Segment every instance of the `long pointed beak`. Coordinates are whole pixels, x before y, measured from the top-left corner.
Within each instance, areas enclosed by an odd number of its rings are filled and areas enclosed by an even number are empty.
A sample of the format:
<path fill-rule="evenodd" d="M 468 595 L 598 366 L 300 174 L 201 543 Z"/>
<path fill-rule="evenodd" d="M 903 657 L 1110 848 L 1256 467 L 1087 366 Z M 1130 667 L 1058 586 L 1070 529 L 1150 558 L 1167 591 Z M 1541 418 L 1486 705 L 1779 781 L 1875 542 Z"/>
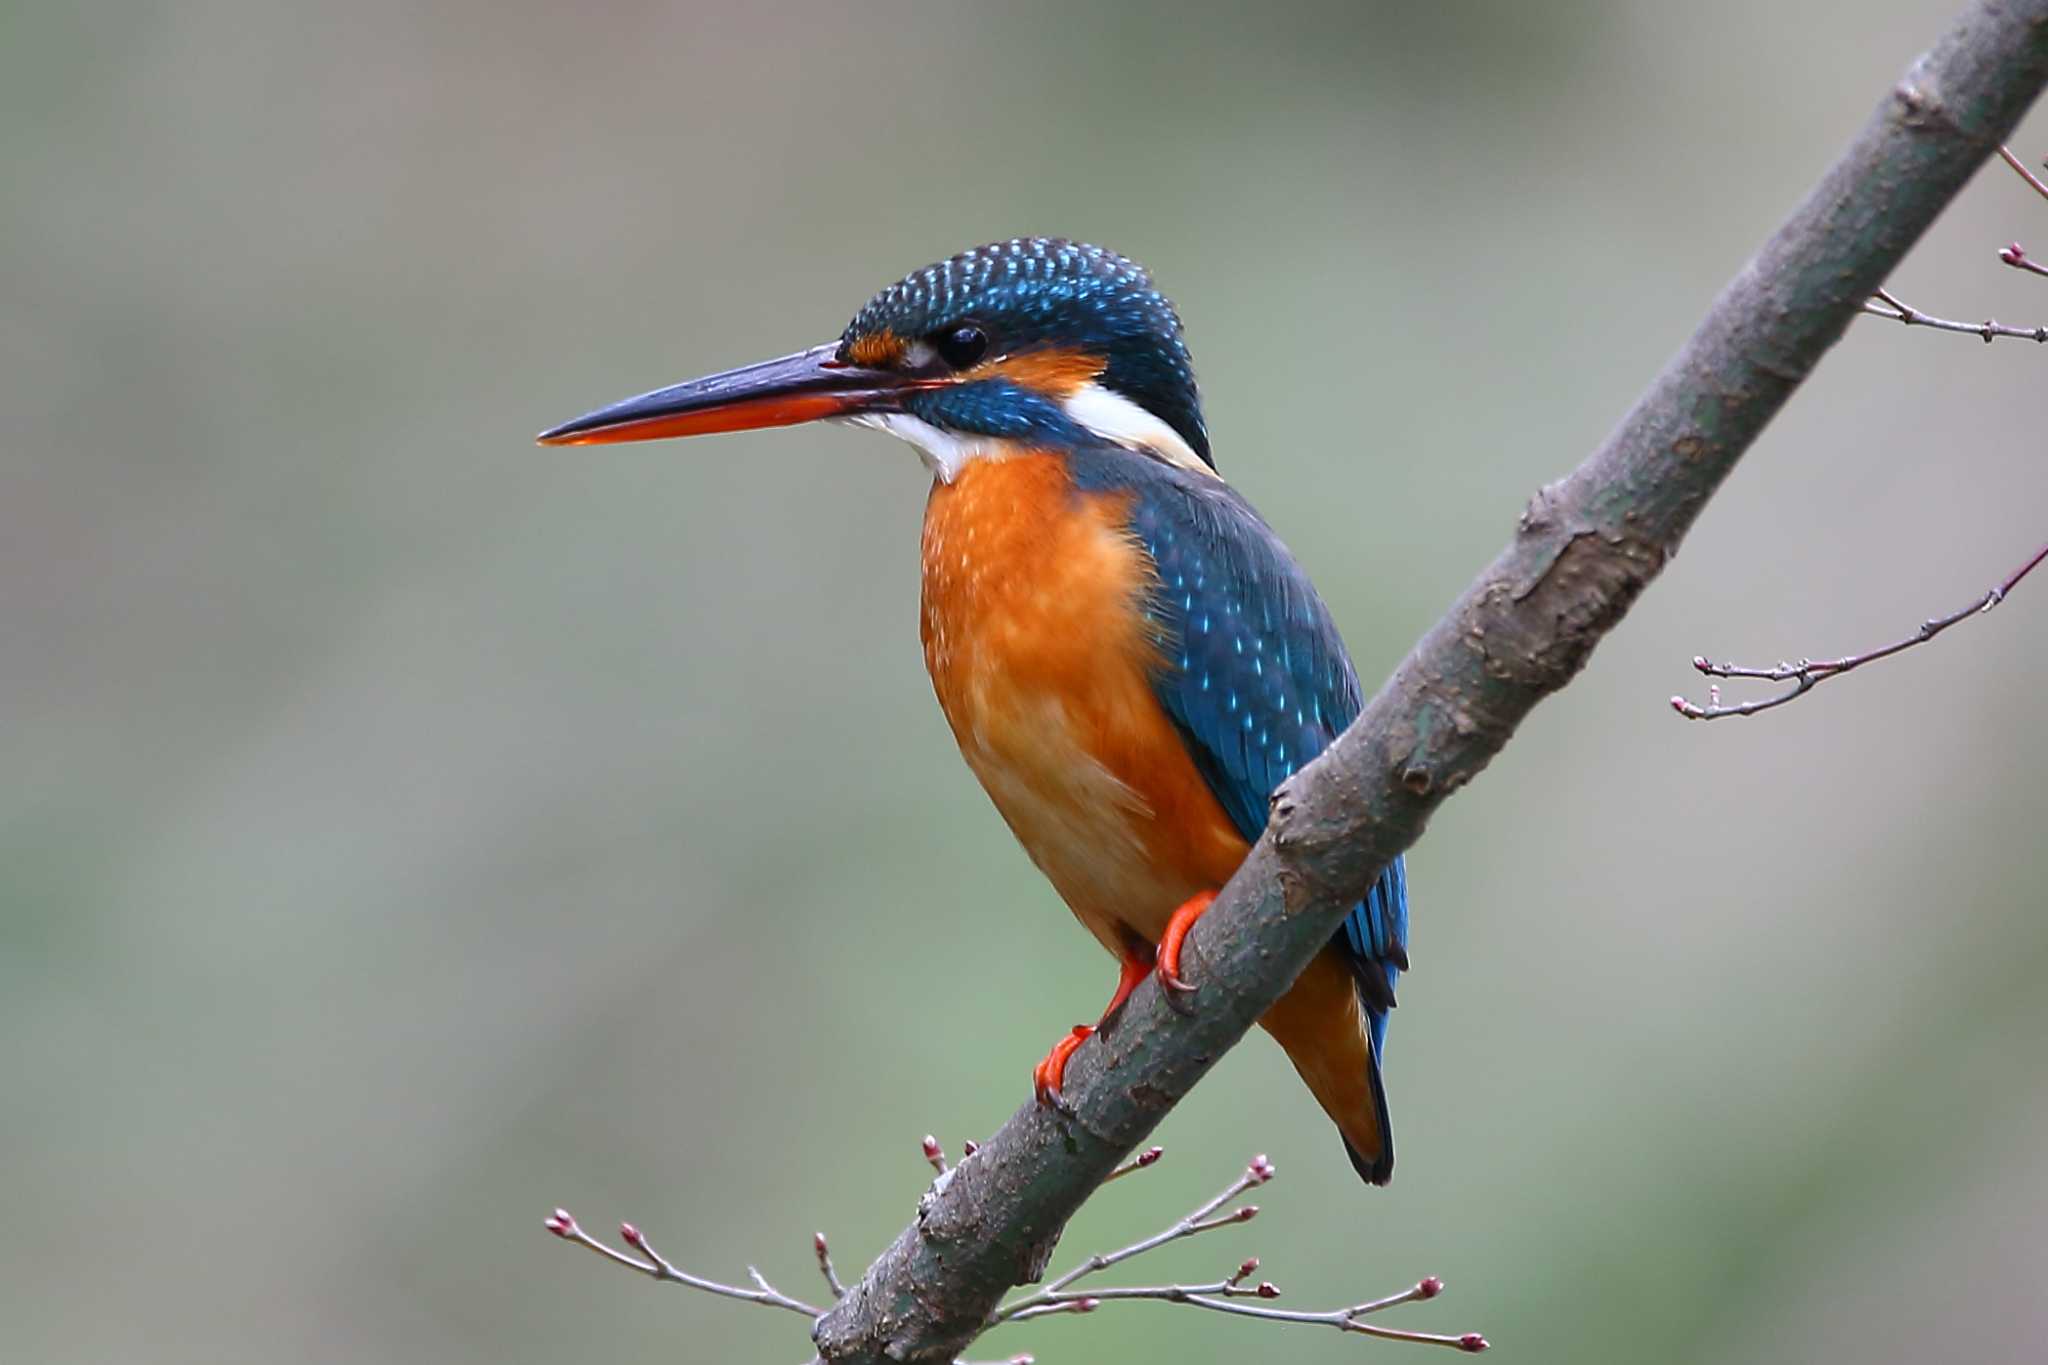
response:
<path fill-rule="evenodd" d="M 842 363 L 837 358 L 837 343 L 826 343 L 795 354 L 663 388 L 603 407 L 539 434 L 537 441 L 544 445 L 597 444 L 687 436 L 791 425 L 885 407 L 895 395 L 943 382 Z"/>

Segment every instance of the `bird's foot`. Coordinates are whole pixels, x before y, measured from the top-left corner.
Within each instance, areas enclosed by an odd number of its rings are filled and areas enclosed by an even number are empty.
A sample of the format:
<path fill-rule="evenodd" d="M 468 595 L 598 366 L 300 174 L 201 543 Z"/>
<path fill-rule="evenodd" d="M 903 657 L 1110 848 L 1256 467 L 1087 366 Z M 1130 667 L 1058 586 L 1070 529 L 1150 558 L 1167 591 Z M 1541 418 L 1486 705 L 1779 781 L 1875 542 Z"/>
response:
<path fill-rule="evenodd" d="M 1073 1052 L 1097 1030 L 1092 1026 L 1077 1023 L 1069 1034 L 1059 1039 L 1033 1070 L 1034 1092 L 1037 1102 L 1071 1118 L 1075 1110 L 1065 1101 L 1062 1090 L 1066 1065 Z"/>
<path fill-rule="evenodd" d="M 1195 989 L 1180 976 L 1180 957 L 1186 936 L 1194 924 L 1216 899 L 1216 892 L 1202 892 L 1191 898 L 1173 912 L 1157 947 L 1156 969 L 1165 998 L 1170 1007 L 1183 1014 L 1192 1013 Z"/>

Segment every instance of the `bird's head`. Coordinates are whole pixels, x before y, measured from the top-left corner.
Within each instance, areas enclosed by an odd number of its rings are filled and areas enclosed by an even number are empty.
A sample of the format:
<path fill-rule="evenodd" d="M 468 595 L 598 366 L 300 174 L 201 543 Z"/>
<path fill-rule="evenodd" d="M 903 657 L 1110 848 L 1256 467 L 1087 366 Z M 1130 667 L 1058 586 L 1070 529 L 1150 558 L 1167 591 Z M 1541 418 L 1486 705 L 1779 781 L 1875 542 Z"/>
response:
<path fill-rule="evenodd" d="M 1064 448 L 1104 440 L 1195 471 L 1212 470 L 1207 434 L 1178 316 L 1141 267 L 1112 251 L 1058 239 L 1024 238 L 982 246 L 915 272 L 877 294 L 856 314 L 839 339 L 783 358 L 664 388 L 610 405 L 541 434 L 544 444 L 584 444 L 711 433 L 838 419 L 884 429 L 914 444 L 940 478 L 951 480 L 970 460 L 1026 448 Z"/>

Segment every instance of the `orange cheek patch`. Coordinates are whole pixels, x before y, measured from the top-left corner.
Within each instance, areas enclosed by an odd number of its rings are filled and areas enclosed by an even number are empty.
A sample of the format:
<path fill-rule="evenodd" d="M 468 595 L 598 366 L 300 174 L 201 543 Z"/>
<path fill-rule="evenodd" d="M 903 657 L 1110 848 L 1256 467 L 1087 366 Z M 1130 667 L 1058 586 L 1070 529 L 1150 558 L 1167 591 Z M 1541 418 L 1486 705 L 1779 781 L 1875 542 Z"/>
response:
<path fill-rule="evenodd" d="M 888 368 L 902 360 L 907 348 L 904 339 L 892 331 L 883 330 L 856 337 L 848 348 L 847 358 L 853 364 L 867 368 Z"/>
<path fill-rule="evenodd" d="M 1103 357 L 1076 350 L 1050 348 L 1025 352 L 983 365 L 963 377 L 969 379 L 1002 378 L 1023 388 L 1064 398 L 1097 379 L 1108 365 Z"/>

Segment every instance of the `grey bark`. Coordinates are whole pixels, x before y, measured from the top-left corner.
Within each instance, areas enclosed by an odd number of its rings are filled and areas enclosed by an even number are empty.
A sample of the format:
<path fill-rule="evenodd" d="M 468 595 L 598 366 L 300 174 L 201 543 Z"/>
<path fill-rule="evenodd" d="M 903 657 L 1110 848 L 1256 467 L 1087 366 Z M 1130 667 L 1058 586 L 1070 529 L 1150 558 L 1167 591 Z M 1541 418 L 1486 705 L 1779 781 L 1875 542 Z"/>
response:
<path fill-rule="evenodd" d="M 1418 838 L 1435 807 L 1479 773 L 1536 703 L 1568 682 L 1666 562 L 1723 478 L 1917 239 L 2016 124 L 2048 78 L 2048 0 L 1974 4 L 1884 97 L 1870 120 L 1813 191 L 1717 299 L 1703 323 L 1602 446 L 1570 475 L 1535 494 L 1507 546 L 1418 644 L 1336 744 L 1276 793 L 1267 832 L 1194 933 L 1188 964 L 1200 994 L 1192 1017 L 1176 1014 L 1148 981 L 1114 1027 L 1081 1048 L 1068 1072 L 1071 1119 L 1027 1103 L 921 1202 L 915 1219 L 814 1328 L 819 1355 L 835 1364 L 950 1361 L 977 1335 L 1003 1292 L 1039 1276 L 1065 1223 L 1102 1180 L 1288 986 L 1386 864 Z"/>

